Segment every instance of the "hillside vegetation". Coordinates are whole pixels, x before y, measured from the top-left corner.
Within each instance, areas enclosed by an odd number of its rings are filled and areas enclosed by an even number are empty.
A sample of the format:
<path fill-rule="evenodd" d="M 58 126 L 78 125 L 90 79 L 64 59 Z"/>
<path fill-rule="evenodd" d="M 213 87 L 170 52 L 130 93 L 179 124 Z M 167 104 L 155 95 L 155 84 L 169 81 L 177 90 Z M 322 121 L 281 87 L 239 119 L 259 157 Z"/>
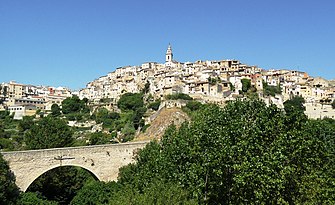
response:
<path fill-rule="evenodd" d="M 250 99 L 231 101 L 223 108 L 213 105 L 200 105 L 196 103 L 189 103 L 184 109 L 191 117 L 191 121 L 186 121 L 179 126 L 171 125 L 165 132 L 160 141 L 154 140 L 138 153 L 135 163 L 121 168 L 117 182 L 111 182 L 107 183 L 88 180 L 81 189 L 75 191 L 75 195 L 69 204 L 241 204 L 335 204 L 335 151 L 334 147 L 335 137 L 335 121 L 331 119 L 315 120 L 308 119 L 303 112 L 302 101 L 298 98 L 294 98 L 285 103 L 285 110 L 278 109 L 275 105 L 266 106 L 264 102 L 257 99 Z M 45 200 L 45 198 L 28 195 L 21 195 L 21 202 L 28 199 Z M 10 197 L 7 189 L 6 200 Z M 157 128 L 161 125 L 157 121 Z M 174 113 L 180 112 L 175 109 Z"/>

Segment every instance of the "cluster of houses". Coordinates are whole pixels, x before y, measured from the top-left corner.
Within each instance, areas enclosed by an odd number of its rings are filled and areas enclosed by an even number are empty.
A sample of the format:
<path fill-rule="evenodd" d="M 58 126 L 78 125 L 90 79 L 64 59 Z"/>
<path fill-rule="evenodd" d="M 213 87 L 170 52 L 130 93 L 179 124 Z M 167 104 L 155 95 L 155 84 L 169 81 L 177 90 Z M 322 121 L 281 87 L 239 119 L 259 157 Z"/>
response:
<path fill-rule="evenodd" d="M 148 82 L 150 84 L 149 91 L 155 98 L 159 98 L 169 94 L 178 93 L 185 93 L 197 99 L 208 99 L 211 101 L 218 99 L 221 101 L 235 92 L 242 88 L 241 78 L 250 78 L 257 89 L 262 90 L 262 79 L 260 74 L 262 70 L 256 66 L 250 66 L 243 64 L 236 60 L 206 61 L 189 62 L 183 63 L 174 61 L 170 44 L 166 53 L 166 62 L 163 64 L 152 62 L 145 63 L 140 66 L 129 66 L 117 68 L 114 72 L 111 72 L 87 84 L 87 86 L 79 92 L 80 98 L 86 97 L 91 100 L 98 100 L 104 98 L 115 99 L 116 101 L 123 92 L 140 92 Z"/>
<path fill-rule="evenodd" d="M 28 116 L 35 115 L 37 111 L 44 111 L 51 110 L 52 104 L 56 104 L 61 105 L 61 102 L 68 97 L 72 97 L 72 93 L 69 88 L 59 87 L 42 86 L 26 85 L 22 84 L 12 81 L 8 83 L 0 83 L 0 110 L 8 110 L 12 115 L 14 112 L 14 119 L 22 119 L 23 116 Z"/>
<path fill-rule="evenodd" d="M 162 99 L 167 95 L 177 93 L 184 93 L 199 101 L 223 104 L 227 101 L 241 96 L 241 92 L 243 87 L 242 79 L 249 79 L 254 92 L 262 98 L 268 103 L 274 103 L 283 108 L 283 102 L 289 99 L 293 96 L 302 96 L 305 100 L 306 114 L 312 118 L 320 118 L 329 117 L 335 119 L 335 109 L 331 108 L 330 103 L 335 100 L 335 81 L 329 81 L 320 77 L 314 78 L 310 76 L 305 72 L 284 69 L 278 70 L 266 70 L 262 69 L 257 66 L 251 66 L 244 64 L 237 60 L 200 61 L 192 62 L 178 62 L 174 60 L 171 46 L 169 44 L 165 56 L 165 63 L 148 62 L 138 66 L 127 66 L 118 68 L 114 71 L 93 81 L 88 83 L 85 88 L 80 90 L 79 93 L 72 93 L 69 89 L 61 87 L 57 88 L 52 87 L 25 85 L 19 84 L 15 82 L 3 83 L 0 86 L 0 109 L 7 109 L 12 112 L 30 114 L 37 110 L 50 110 L 52 103 L 61 104 L 61 101 L 73 94 L 77 94 L 81 99 L 85 98 L 89 99 L 92 103 L 106 99 L 114 105 L 122 94 L 129 92 L 133 93 L 140 92 L 147 86 L 148 92 L 156 99 Z M 268 86 L 280 87 L 281 93 L 274 96 L 265 96 L 263 91 L 265 84 Z M 18 117 L 22 116 L 23 114 L 19 114 Z"/>
<path fill-rule="evenodd" d="M 201 101 L 222 104 L 229 100 L 239 97 L 243 86 L 242 79 L 249 79 L 256 93 L 266 101 L 270 103 L 274 103 L 281 107 L 284 101 L 289 99 L 293 96 L 302 96 L 306 102 L 306 114 L 310 117 L 315 118 L 326 117 L 335 118 L 335 113 L 329 104 L 335 99 L 335 82 L 318 77 L 314 78 L 310 76 L 305 72 L 284 69 L 278 70 L 265 70 L 255 66 L 251 66 L 244 64 L 237 60 L 201 61 L 180 63 L 174 60 L 171 46 L 169 44 L 165 57 L 165 63 L 163 64 L 152 62 L 145 63 L 140 66 L 131 66 L 121 67 L 87 84 L 86 88 L 79 91 L 80 98 L 87 98 L 93 101 L 98 101 L 105 98 L 112 99 L 115 103 L 121 95 L 126 92 L 139 92 L 144 88 L 146 84 L 149 84 L 149 92 L 155 98 L 163 98 L 165 95 L 177 93 L 185 93 L 196 99 Z M 269 86 L 279 86 L 282 93 L 275 96 L 263 96 L 263 90 L 264 82 Z"/>

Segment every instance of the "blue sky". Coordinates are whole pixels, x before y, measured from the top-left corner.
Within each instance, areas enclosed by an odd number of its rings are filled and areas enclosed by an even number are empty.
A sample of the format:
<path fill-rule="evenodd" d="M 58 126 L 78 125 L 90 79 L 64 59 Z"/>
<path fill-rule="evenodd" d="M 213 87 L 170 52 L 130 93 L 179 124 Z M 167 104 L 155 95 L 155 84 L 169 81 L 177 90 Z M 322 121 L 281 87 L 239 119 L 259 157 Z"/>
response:
<path fill-rule="evenodd" d="M 7 82 L 11 80 L 26 84 L 60 86 L 64 86 L 74 89 L 84 88 L 88 82 L 115 70 L 115 68 L 128 65 L 140 65 L 144 62 L 152 61 L 164 63 L 165 53 L 168 43 L 172 44 L 175 60 L 183 62 L 187 61 L 206 60 L 237 59 L 249 65 L 257 65 L 265 69 L 276 68 L 285 68 L 305 71 L 314 76 L 320 76 L 330 79 L 335 79 L 335 1 L 330 0 L 190 0 L 33 0 L 0 0 L 0 82 Z"/>

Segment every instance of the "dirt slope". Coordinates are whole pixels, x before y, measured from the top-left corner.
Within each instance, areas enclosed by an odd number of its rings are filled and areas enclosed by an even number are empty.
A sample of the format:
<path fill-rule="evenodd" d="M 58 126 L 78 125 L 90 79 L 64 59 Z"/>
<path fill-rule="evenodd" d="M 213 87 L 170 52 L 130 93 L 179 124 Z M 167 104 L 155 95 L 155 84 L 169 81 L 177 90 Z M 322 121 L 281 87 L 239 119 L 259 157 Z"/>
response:
<path fill-rule="evenodd" d="M 151 120 L 150 127 L 148 127 L 145 133 L 142 133 L 138 135 L 135 139 L 136 140 L 145 140 L 160 139 L 163 135 L 166 129 L 169 125 L 174 124 L 178 127 L 179 126 L 185 121 L 186 121 L 190 120 L 187 114 L 183 112 L 180 108 L 163 108 L 152 116 L 151 115 Z"/>

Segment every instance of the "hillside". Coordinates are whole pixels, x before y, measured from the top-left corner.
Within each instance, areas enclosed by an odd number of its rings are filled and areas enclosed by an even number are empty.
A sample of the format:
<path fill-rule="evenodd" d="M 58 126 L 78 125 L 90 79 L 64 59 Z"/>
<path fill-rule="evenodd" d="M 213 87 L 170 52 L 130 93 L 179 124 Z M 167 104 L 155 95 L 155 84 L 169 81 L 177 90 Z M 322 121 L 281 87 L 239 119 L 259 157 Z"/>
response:
<path fill-rule="evenodd" d="M 163 108 L 151 117 L 151 121 L 150 125 L 145 132 L 146 133 L 141 133 L 135 138 L 136 142 L 137 140 L 160 139 L 163 135 L 166 129 L 169 125 L 174 124 L 178 127 L 179 126 L 185 121 L 191 120 L 190 119 L 186 113 L 184 112 L 179 108 Z"/>

